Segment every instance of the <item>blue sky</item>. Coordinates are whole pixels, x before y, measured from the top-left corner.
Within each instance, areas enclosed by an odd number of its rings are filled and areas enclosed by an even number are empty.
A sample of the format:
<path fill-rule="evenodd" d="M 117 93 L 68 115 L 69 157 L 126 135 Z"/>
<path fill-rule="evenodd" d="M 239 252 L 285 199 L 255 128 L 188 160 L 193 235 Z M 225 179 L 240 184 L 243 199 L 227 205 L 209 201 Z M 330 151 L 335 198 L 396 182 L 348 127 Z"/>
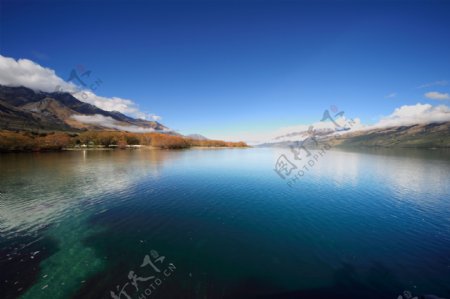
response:
<path fill-rule="evenodd" d="M 361 118 L 362 122 L 370 124 L 391 113 L 399 106 L 420 103 L 439 104 L 443 102 L 425 98 L 424 93 L 432 91 L 446 93 L 450 92 L 450 86 L 444 83 L 421 88 L 419 86 L 432 82 L 450 80 L 450 1 L 363 1 L 353 2 L 339 1 L 318 3 L 302 1 L 93 1 L 7 1 L 1 0 L 0 54 L 16 59 L 26 58 L 55 71 L 64 80 L 77 65 L 82 65 L 103 82 L 95 92 L 101 96 L 131 99 L 139 105 L 140 110 L 162 116 L 162 123 L 185 134 L 200 133 L 209 137 L 222 138 L 244 132 L 261 132 L 320 120 L 323 110 L 335 104 L 349 116 Z"/>

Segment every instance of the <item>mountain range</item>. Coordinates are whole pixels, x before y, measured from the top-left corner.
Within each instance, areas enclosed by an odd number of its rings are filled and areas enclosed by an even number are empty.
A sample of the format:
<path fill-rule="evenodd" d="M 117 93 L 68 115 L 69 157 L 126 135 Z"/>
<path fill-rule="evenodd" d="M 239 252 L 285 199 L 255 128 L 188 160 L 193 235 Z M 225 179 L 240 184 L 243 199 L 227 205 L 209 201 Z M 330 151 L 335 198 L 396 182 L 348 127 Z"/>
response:
<path fill-rule="evenodd" d="M 90 130 L 112 130 L 138 132 L 147 132 L 151 131 L 170 132 L 169 128 L 156 121 L 151 121 L 133 118 L 116 111 L 106 111 L 88 103 L 83 102 L 77 99 L 71 94 L 67 92 L 47 92 L 37 91 L 24 87 L 12 87 L 0 85 L 0 130 L 47 131 L 61 131 L 76 132 Z"/>
<path fill-rule="evenodd" d="M 154 132 L 166 133 L 174 135 L 179 135 L 157 121 L 151 121 L 133 118 L 117 111 L 105 111 L 93 105 L 79 100 L 67 92 L 47 92 L 37 91 L 24 87 L 12 87 L 0 85 L 0 130 L 44 132 L 59 131 L 76 133 L 90 130 L 101 131 Z M 319 142 L 324 142 L 333 146 L 348 147 L 406 147 L 429 148 L 450 148 L 450 122 L 435 122 L 424 124 L 417 124 L 342 132 L 338 132 L 328 129 L 315 130 L 315 136 Z M 271 142 L 257 145 L 259 147 L 288 147 L 292 145 L 297 145 L 309 136 L 311 132 L 302 131 L 300 132 L 292 132 L 276 138 Z M 197 140 L 208 140 L 205 136 L 193 134 L 186 137 Z"/>
<path fill-rule="evenodd" d="M 317 130 L 315 137 L 319 144 L 327 144 L 334 147 L 364 147 L 403 148 L 450 148 L 450 122 L 436 122 L 424 124 L 416 124 L 405 126 L 398 126 L 352 131 L 337 134 L 332 130 Z M 256 147 L 280 147 L 299 146 L 305 143 L 305 147 L 313 147 L 317 145 L 312 141 L 305 141 L 309 134 L 306 130 L 301 132 L 294 132 L 280 137 L 279 139 L 288 137 L 305 138 L 301 141 L 285 141 L 266 143 L 258 145 Z"/>

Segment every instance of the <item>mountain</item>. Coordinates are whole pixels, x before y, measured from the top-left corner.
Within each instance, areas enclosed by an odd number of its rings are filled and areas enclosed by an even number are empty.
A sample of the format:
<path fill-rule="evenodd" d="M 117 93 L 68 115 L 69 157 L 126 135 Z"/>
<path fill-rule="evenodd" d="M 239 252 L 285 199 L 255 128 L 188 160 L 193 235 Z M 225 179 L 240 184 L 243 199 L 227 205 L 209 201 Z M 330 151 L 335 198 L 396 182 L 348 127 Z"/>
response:
<path fill-rule="evenodd" d="M 106 111 L 88 103 L 83 102 L 77 99 L 69 93 L 65 92 L 54 92 L 52 93 L 37 91 L 24 87 L 10 87 L 0 85 L 0 129 L 13 130 L 43 130 L 76 131 L 93 129 L 98 130 L 121 130 L 125 131 L 148 130 L 165 131 L 170 130 L 158 122 L 132 118 L 116 111 Z"/>
<path fill-rule="evenodd" d="M 350 133 L 344 134 L 341 138 L 333 140 L 329 139 L 330 144 L 343 147 L 387 147 L 416 148 L 450 148 L 450 122 L 435 122 L 437 123 L 422 124 L 418 124 L 406 126 L 401 126 L 375 129 L 364 131 L 357 131 Z"/>
<path fill-rule="evenodd" d="M 328 144 L 334 147 L 374 147 L 397 148 L 450 148 L 450 122 L 436 122 L 427 124 L 418 124 L 406 126 L 399 126 L 383 128 L 378 128 L 367 130 L 359 130 L 354 132 L 350 132 L 338 135 L 334 134 L 323 134 L 316 137 L 319 144 Z M 294 141 L 283 141 L 279 142 L 259 144 L 257 147 L 288 147 L 292 145 L 299 145 Z M 306 147 L 313 146 L 315 142 L 310 142 Z"/>

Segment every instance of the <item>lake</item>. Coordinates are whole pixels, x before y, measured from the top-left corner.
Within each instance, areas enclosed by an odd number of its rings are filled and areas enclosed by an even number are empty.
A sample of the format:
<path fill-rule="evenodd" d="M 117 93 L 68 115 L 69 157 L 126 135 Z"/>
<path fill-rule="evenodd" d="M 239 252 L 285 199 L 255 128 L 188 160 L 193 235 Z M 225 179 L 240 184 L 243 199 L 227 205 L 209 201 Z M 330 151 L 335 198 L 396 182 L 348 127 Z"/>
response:
<path fill-rule="evenodd" d="M 412 295 L 431 294 L 450 299 L 450 151 L 408 150 L 326 151 L 293 183 L 281 178 L 273 169 L 281 153 L 298 165 L 295 174 L 308 160 L 294 161 L 288 150 L 251 148 L 239 149 L 76 151 L 52 153 L 0 154 L 0 298 L 320 298 L 396 298 L 408 290 Z"/>

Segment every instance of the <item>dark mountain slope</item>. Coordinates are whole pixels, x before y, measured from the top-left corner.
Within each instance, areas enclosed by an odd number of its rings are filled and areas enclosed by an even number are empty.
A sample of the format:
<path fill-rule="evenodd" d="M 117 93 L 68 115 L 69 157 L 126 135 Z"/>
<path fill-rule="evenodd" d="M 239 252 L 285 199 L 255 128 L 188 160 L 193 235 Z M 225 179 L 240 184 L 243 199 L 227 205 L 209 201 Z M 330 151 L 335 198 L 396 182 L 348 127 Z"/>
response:
<path fill-rule="evenodd" d="M 88 125 L 79 123 L 72 118 L 73 115 L 100 115 L 111 118 L 121 126 L 136 126 L 144 128 L 152 128 L 156 130 L 165 130 L 169 129 L 158 122 L 132 118 L 116 111 L 106 111 L 88 103 L 83 102 L 77 99 L 69 93 L 63 92 L 54 92 L 50 93 L 46 92 L 36 91 L 23 87 L 9 87 L 0 85 L 0 101 L 1 105 L 0 112 L 0 129 L 19 130 L 29 130 L 42 129 L 70 131 L 71 130 L 88 129 L 92 127 Z M 94 129 L 102 129 L 101 126 L 96 125 Z M 112 130 L 110 127 L 105 129 Z"/>

